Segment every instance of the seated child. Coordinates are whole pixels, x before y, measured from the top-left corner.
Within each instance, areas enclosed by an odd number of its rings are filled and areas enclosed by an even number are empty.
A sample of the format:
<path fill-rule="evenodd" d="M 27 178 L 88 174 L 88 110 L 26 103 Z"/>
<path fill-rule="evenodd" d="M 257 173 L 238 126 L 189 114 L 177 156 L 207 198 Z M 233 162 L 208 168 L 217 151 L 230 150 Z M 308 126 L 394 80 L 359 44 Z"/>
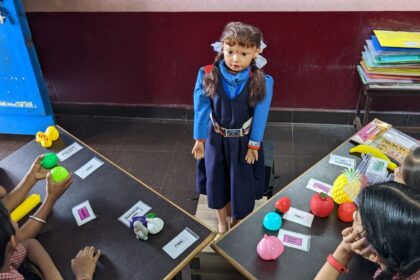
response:
<path fill-rule="evenodd" d="M 394 171 L 395 181 L 401 183 L 411 186 L 416 187 L 420 187 L 420 147 L 417 147 L 409 153 L 409 154 L 405 159 L 401 166 Z"/>
<path fill-rule="evenodd" d="M 0 279 L 4 279 L 17 280 L 24 279 L 23 275 L 17 271 L 19 267 L 26 258 L 39 268 L 45 280 L 59 280 L 63 278 L 51 258 L 41 244 L 36 239 L 29 239 L 19 242 L 16 237 L 16 224 L 11 221 L 9 212 L 0 201 Z M 72 270 L 77 280 L 91 280 L 98 260 L 101 253 L 99 250 L 95 255 L 93 247 L 87 247 L 83 250 L 81 250 L 72 262 Z"/>
<path fill-rule="evenodd" d="M 45 198 L 41 205 L 36 212 L 23 226 L 16 230 L 16 236 L 20 241 L 34 237 L 39 233 L 54 205 L 57 199 L 68 189 L 72 182 L 72 175 L 66 180 L 60 183 L 53 183 L 47 170 L 41 167 L 41 161 L 44 155 L 39 155 L 35 160 L 24 177 L 16 187 L 8 193 L 6 191 L 2 186 L 0 189 L 0 195 L 2 194 L 1 200 L 10 213 L 21 203 L 22 203 L 27 196 L 29 192 L 38 180 L 45 179 L 46 177 L 46 193 Z"/>
<path fill-rule="evenodd" d="M 400 279 L 413 280 L 420 280 L 420 188 L 410 188 L 397 182 L 387 182 L 364 188 L 360 195 L 358 211 L 355 212 L 353 226 L 343 230 L 343 240 L 338 246 L 332 255 L 328 256 L 327 261 L 318 273 L 314 280 L 323 280 L 338 279 L 341 272 L 345 271 L 348 263 L 353 256 L 353 250 L 367 250 L 367 253 L 362 252 L 368 259 L 378 264 L 379 268 L 372 279 L 383 280 L 387 279 L 392 280 Z"/>

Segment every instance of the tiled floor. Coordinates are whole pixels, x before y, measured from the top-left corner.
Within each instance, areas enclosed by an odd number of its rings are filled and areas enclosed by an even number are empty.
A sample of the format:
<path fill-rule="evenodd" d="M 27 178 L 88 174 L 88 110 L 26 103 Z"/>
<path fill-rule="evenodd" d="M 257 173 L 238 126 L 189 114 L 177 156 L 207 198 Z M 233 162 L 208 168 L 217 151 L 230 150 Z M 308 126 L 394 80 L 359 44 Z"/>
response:
<path fill-rule="evenodd" d="M 193 144 L 192 135 L 192 122 L 188 121 L 149 120 L 141 119 L 88 117 L 62 115 L 57 117 L 58 124 L 117 164 L 191 213 L 195 214 L 197 203 L 195 189 L 195 161 L 190 153 Z M 275 142 L 274 158 L 277 177 L 276 187 L 280 189 L 328 153 L 356 131 L 351 126 L 333 125 L 279 124 L 269 124 L 266 131 L 265 139 Z M 0 160 L 8 155 L 34 137 L 28 136 L 0 135 Z"/>

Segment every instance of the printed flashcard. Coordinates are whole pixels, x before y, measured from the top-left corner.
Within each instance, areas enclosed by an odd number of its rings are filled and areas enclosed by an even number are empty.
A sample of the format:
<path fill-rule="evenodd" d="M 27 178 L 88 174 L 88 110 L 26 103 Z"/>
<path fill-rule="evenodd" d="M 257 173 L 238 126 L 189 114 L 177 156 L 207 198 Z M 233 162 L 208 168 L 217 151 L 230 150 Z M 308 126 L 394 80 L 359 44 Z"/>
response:
<path fill-rule="evenodd" d="M 162 249 L 173 259 L 175 259 L 180 255 L 187 249 L 195 242 L 199 239 L 199 236 L 190 229 L 187 227 L 180 233 L 163 247 Z"/>
<path fill-rule="evenodd" d="M 348 169 L 350 168 L 354 169 L 356 165 L 356 163 L 355 159 L 350 158 L 337 155 L 333 154 L 330 154 L 329 164 L 331 164 L 343 167 Z"/>
<path fill-rule="evenodd" d="M 81 145 L 76 142 L 73 143 L 61 151 L 56 154 L 59 159 L 61 162 L 65 160 L 73 155 L 83 148 Z"/>
<path fill-rule="evenodd" d="M 93 158 L 81 167 L 76 171 L 75 170 L 75 174 L 79 176 L 80 178 L 84 179 L 92 173 L 102 165 L 105 163 L 95 157 L 93 157 Z"/>
<path fill-rule="evenodd" d="M 308 252 L 309 252 L 310 248 L 310 244 L 311 236 L 306 235 L 294 232 L 281 229 L 279 231 L 278 238 L 283 242 L 284 246 L 285 246 Z"/>
<path fill-rule="evenodd" d="M 332 186 L 328 184 L 318 180 L 311 178 L 308 183 L 306 187 L 306 188 L 314 191 L 319 193 L 324 192 L 330 195 L 330 191 L 332 187 Z"/>
<path fill-rule="evenodd" d="M 283 219 L 293 222 L 297 223 L 310 228 L 313 220 L 314 219 L 314 215 L 310 213 L 291 207 L 290 208 L 283 216 Z"/>
<path fill-rule="evenodd" d="M 96 218 L 96 215 L 95 215 L 91 206 L 88 200 L 85 201 L 77 205 L 72 208 L 72 212 L 78 225 L 79 226 L 80 226 Z"/>
<path fill-rule="evenodd" d="M 153 208 L 141 201 L 139 201 L 121 216 L 117 219 L 121 222 L 128 227 L 130 227 L 130 223 L 133 217 L 136 216 L 144 216 Z"/>

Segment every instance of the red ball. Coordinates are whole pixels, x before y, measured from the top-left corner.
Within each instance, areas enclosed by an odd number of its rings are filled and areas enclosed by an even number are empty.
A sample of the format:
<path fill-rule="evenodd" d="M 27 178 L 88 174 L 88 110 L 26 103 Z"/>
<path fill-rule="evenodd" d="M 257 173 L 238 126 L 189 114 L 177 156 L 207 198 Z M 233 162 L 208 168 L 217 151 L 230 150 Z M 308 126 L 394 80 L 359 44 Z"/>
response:
<path fill-rule="evenodd" d="M 341 221 L 346 222 L 353 222 L 353 214 L 356 210 L 356 207 L 354 203 L 350 202 L 346 202 L 342 204 L 341 204 L 338 209 L 338 216 Z"/>
<path fill-rule="evenodd" d="M 323 218 L 324 217 L 326 217 L 333 211 L 334 207 L 334 203 L 332 198 L 330 197 L 325 193 L 317 193 L 312 196 L 312 197 L 310 201 L 310 208 L 312 212 L 315 216 Z"/>
<path fill-rule="evenodd" d="M 285 213 L 290 209 L 291 203 L 290 199 L 287 197 L 281 197 L 281 198 L 277 200 L 275 204 L 275 208 L 280 212 L 283 213 Z"/>

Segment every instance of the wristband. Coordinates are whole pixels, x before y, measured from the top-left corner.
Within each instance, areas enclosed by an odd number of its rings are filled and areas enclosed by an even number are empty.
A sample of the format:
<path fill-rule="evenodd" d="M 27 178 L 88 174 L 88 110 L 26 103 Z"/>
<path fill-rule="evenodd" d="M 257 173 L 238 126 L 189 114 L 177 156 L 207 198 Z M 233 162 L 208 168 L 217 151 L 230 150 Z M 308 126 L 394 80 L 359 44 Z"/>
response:
<path fill-rule="evenodd" d="M 330 253 L 327 258 L 327 262 L 336 270 L 340 273 L 346 273 L 348 272 L 348 268 L 344 265 L 337 261 Z"/>
<path fill-rule="evenodd" d="M 248 144 L 248 148 L 252 150 L 258 151 L 260 148 L 259 146 L 255 146 Z"/>

